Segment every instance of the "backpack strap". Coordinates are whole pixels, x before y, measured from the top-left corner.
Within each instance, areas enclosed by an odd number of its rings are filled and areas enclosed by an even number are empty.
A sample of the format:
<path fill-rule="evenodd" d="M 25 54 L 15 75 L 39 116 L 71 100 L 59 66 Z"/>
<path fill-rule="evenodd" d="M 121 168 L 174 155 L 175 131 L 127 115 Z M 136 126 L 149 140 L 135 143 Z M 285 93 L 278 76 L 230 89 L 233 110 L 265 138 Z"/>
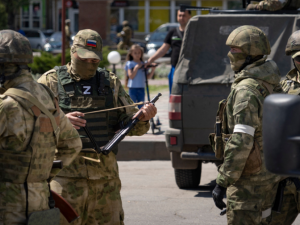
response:
<path fill-rule="evenodd" d="M 3 94 L 5 95 L 12 96 L 16 96 L 27 100 L 33 104 L 37 107 L 50 119 L 56 138 L 58 139 L 59 127 L 58 127 L 55 119 L 51 112 L 42 105 L 35 97 L 31 95 L 31 93 L 14 88 L 10 88 Z"/>

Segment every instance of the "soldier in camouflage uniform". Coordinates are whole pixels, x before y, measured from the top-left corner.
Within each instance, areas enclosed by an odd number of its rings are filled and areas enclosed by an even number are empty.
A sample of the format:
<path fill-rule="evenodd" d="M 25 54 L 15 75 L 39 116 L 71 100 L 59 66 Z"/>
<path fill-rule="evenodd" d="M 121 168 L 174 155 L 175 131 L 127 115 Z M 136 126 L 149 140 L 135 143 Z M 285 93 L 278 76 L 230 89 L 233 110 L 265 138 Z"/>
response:
<path fill-rule="evenodd" d="M 226 206 L 223 200 L 225 193 L 227 194 L 227 216 L 228 224 L 234 224 L 238 225 L 243 224 L 268 224 L 271 218 L 271 209 L 275 196 L 280 177 L 270 173 L 266 170 L 264 159 L 262 144 L 262 122 L 263 102 L 266 96 L 278 89 L 280 78 L 279 69 L 274 61 L 266 61 L 266 55 L 269 55 L 271 51 L 269 42 L 265 34 L 259 28 L 252 26 L 241 26 L 233 31 L 229 36 L 226 43 L 231 49 L 228 54 L 232 69 L 235 73 L 235 79 L 228 98 L 220 103 L 217 119 L 217 126 L 216 134 L 211 135 L 214 139 L 214 143 L 213 147 L 216 152 L 217 157 L 224 157 L 224 162 L 220 167 L 216 182 L 217 184 L 213 191 L 213 198 L 217 207 L 222 209 Z M 221 127 L 217 127 L 221 123 Z"/>
<path fill-rule="evenodd" d="M 272 220 L 271 225 L 292 225 L 300 211 L 300 195 L 298 191 L 300 191 L 300 182 L 299 178 L 289 178 L 284 180 L 286 182 L 286 186 L 284 190 L 283 204 L 282 205 L 281 212 L 279 213 L 272 211 Z M 296 95 L 300 95 L 300 35 L 300 31 L 295 31 L 291 36 L 288 41 L 285 52 L 286 52 L 286 55 L 291 55 L 295 68 L 293 69 L 287 74 L 285 79 L 281 81 L 281 85 L 284 92 L 289 94 Z"/>
<path fill-rule="evenodd" d="M 47 87 L 37 83 L 33 79 L 27 64 L 32 63 L 33 57 L 29 41 L 20 33 L 10 30 L 2 30 L 0 33 L 0 56 L 0 86 L 5 93 L 0 96 L 0 165 L 1 169 L 0 176 L 0 224 L 26 225 L 26 217 L 32 213 L 49 209 L 48 203 L 49 189 L 47 179 L 56 175 L 61 170 L 57 169 L 51 170 L 56 151 L 57 160 L 62 160 L 64 165 L 69 165 L 79 152 L 82 146 L 78 133 L 73 127 L 69 120 L 59 108 L 58 103 L 53 94 Z"/>
<path fill-rule="evenodd" d="M 127 123 L 138 110 L 137 108 L 129 107 L 125 110 L 121 109 L 102 113 L 88 114 L 83 114 L 92 111 L 106 109 L 124 105 L 134 104 L 133 102 L 125 91 L 121 85 L 120 81 L 115 75 L 104 69 L 98 68 L 99 61 L 102 59 L 102 40 L 99 34 L 92 30 L 80 30 L 76 35 L 71 50 L 71 62 L 64 66 L 55 68 L 45 73 L 38 81 L 46 85 L 58 96 L 60 105 L 82 137 L 83 146 L 83 150 L 90 149 L 93 147 L 82 128 L 87 123 L 99 146 L 104 146 L 114 135 L 116 131 Z M 70 166 L 60 172 L 59 176 L 51 183 L 51 187 L 63 196 L 77 211 L 80 215 L 80 219 L 73 224 L 94 224 L 117 225 L 124 224 L 124 215 L 122 207 L 120 192 L 121 186 L 116 158 L 117 148 L 107 155 L 91 153 L 80 153 L 80 155 Z M 150 126 L 148 120 L 156 114 L 156 109 L 151 103 L 144 108 L 145 118 L 136 125 L 136 126 L 128 135 L 142 135 L 146 133 Z M 96 159 L 100 159 L 100 163 L 86 160 L 80 156 L 86 156 Z M 67 224 L 66 220 L 62 217 L 61 224 Z M 81 115 L 85 120 L 76 117 Z"/>
<path fill-rule="evenodd" d="M 129 22 L 127 21 L 123 21 L 122 26 L 123 24 L 123 28 L 121 32 L 117 34 L 117 36 L 122 38 L 122 41 L 119 42 L 117 47 L 119 51 L 120 50 L 125 50 L 130 48 L 132 44 L 131 40 L 132 36 L 132 31 L 129 25 Z"/>
<path fill-rule="evenodd" d="M 261 1 L 257 4 L 249 4 L 246 9 L 247 10 L 265 10 L 269 11 L 286 10 L 298 10 L 296 9 L 300 8 L 300 1 L 298 0 L 265 0 Z"/>

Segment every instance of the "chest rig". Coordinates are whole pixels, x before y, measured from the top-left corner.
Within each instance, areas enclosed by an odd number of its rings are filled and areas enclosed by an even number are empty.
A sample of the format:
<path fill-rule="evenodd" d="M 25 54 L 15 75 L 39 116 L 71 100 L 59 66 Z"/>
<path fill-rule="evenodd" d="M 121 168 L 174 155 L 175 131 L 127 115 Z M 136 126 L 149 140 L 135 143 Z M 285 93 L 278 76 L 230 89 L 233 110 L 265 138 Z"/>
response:
<path fill-rule="evenodd" d="M 57 138 L 59 134 L 59 127 L 60 122 L 59 117 L 59 110 L 58 104 L 52 93 L 45 85 L 44 87 L 52 98 L 56 106 L 54 113 L 47 110 L 43 104 L 42 104 L 34 97 L 30 93 L 17 88 L 11 88 L 3 94 L 6 96 L 10 96 L 34 116 L 35 122 L 30 142 L 25 151 L 15 151 L 13 155 L 10 148 L 0 150 L 0 155 L 2 162 L 0 165 L 3 169 L 0 174 L 0 182 L 25 183 L 45 181 L 49 176 L 52 167 L 56 146 L 56 141 L 55 137 Z M 31 103 L 24 102 L 24 99 Z"/>
<path fill-rule="evenodd" d="M 233 91 L 232 90 L 227 99 L 225 99 L 219 102 L 219 107 L 217 112 L 215 128 L 215 133 L 210 134 L 209 137 L 210 143 L 215 153 L 216 158 L 221 159 L 224 157 L 224 153 L 227 142 L 232 134 L 229 130 L 227 112 L 226 108 L 227 108 L 228 101 L 232 96 Z M 258 172 L 261 170 L 262 162 L 261 150 L 262 142 L 261 135 L 256 135 L 255 133 L 254 138 L 254 142 L 253 147 L 247 160 L 243 173 L 243 175 L 250 175 Z M 265 98 L 268 94 L 273 93 L 273 86 L 263 81 L 259 80 L 250 79 L 246 79 L 241 81 L 238 85 L 234 87 L 235 90 L 244 89 L 251 91 L 254 95 L 258 97 L 259 102 L 261 97 Z"/>
<path fill-rule="evenodd" d="M 284 7 L 283 10 L 287 9 L 292 10 L 298 10 L 296 9 L 300 8 L 300 1 L 298 0 L 289 0 Z"/>
<path fill-rule="evenodd" d="M 61 67 L 55 67 L 58 77 L 58 83 L 59 105 L 64 112 L 67 113 L 77 111 L 84 113 L 100 110 L 112 108 L 114 107 L 113 100 L 113 91 L 111 87 L 110 88 L 109 72 L 103 69 L 98 68 L 94 77 L 88 80 L 81 80 L 77 82 L 71 78 L 67 71 L 66 65 Z M 114 128 L 117 123 L 117 111 L 110 111 L 101 113 L 87 114 L 84 118 L 87 122 L 88 126 L 98 145 L 103 146 L 114 136 L 115 132 Z M 93 146 L 83 129 L 78 130 L 84 148 L 82 149 L 93 148 Z M 112 151 L 116 154 L 117 152 L 117 148 Z"/>

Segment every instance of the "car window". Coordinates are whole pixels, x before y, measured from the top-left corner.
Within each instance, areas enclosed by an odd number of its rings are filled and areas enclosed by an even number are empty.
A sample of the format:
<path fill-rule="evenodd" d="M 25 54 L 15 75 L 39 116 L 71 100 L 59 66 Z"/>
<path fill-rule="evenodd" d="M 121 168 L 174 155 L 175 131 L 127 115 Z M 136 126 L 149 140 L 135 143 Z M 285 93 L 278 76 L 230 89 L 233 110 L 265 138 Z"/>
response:
<path fill-rule="evenodd" d="M 167 32 L 153 32 L 155 33 L 151 34 L 149 41 L 164 41 L 165 38 L 167 34 Z"/>
<path fill-rule="evenodd" d="M 50 38 L 50 41 L 59 41 L 60 42 L 62 38 L 61 32 L 55 32 L 57 33 L 53 33 Z"/>
<path fill-rule="evenodd" d="M 167 32 L 168 31 L 168 27 L 166 26 L 159 28 L 154 32 Z"/>
<path fill-rule="evenodd" d="M 39 38 L 40 36 L 39 32 L 35 31 L 25 31 L 25 34 L 27 38 L 37 38 L 35 37 Z"/>

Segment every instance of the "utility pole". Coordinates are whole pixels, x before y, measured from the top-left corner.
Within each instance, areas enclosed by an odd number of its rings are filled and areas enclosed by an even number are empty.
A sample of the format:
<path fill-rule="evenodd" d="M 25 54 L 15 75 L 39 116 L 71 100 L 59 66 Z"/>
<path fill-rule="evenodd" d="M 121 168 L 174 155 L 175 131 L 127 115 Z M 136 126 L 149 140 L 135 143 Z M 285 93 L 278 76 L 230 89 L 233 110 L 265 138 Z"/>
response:
<path fill-rule="evenodd" d="M 62 15 L 61 19 L 62 19 L 61 23 L 62 39 L 62 51 L 61 64 L 62 66 L 65 65 L 65 46 L 66 48 L 65 43 L 65 26 L 66 10 L 66 0 L 62 0 Z"/>

